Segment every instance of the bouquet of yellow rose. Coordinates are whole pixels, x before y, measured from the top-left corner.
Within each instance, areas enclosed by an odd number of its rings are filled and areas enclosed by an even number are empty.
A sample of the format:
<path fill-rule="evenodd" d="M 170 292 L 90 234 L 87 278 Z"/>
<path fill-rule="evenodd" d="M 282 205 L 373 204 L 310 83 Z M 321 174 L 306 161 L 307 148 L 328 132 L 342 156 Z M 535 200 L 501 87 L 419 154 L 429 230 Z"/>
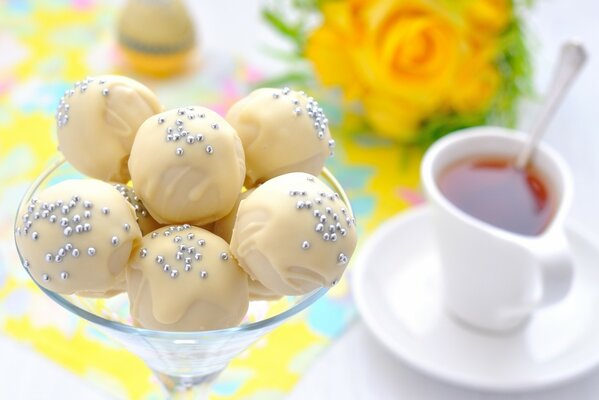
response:
<path fill-rule="evenodd" d="M 323 86 L 340 89 L 347 110 L 352 110 L 378 134 L 405 143 L 429 144 L 444 134 L 463 127 L 492 123 L 510 126 L 514 124 L 517 99 L 529 90 L 531 72 L 528 53 L 518 12 L 525 5 L 509 0 L 293 0 L 274 3 L 262 11 L 267 23 L 293 42 L 294 69 L 283 79 L 299 85 L 310 82 L 311 71 Z M 308 69 L 297 68 L 299 60 L 308 61 Z"/>

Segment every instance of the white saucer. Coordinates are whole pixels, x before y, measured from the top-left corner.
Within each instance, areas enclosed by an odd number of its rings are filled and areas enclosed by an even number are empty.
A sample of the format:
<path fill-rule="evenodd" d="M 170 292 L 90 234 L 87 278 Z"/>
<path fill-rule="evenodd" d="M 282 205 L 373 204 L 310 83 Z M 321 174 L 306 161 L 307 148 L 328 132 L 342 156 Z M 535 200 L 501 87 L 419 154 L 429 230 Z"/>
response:
<path fill-rule="evenodd" d="M 566 299 L 556 305 L 539 310 L 524 328 L 509 335 L 500 336 L 486 335 L 466 327 L 447 315 L 441 303 L 439 268 L 428 208 L 420 207 L 398 215 L 379 228 L 363 246 L 354 266 L 352 285 L 357 306 L 365 322 L 374 335 L 390 350 L 405 362 L 420 371 L 444 381 L 476 389 L 507 392 L 526 391 L 554 386 L 579 377 L 599 364 L 599 249 L 577 228 L 568 225 L 567 233 L 574 255 L 576 270 L 572 290 Z"/>

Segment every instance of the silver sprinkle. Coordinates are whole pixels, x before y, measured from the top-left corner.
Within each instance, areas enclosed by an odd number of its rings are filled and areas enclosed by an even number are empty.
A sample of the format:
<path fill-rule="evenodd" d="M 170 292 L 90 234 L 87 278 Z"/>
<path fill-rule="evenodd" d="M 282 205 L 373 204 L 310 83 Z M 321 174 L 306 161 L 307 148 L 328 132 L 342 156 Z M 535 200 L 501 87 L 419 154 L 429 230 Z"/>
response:
<path fill-rule="evenodd" d="M 328 141 L 328 144 L 329 148 L 335 148 L 335 141 L 331 139 L 331 140 Z"/>
<path fill-rule="evenodd" d="M 200 277 L 203 279 L 206 279 L 208 275 L 209 274 L 205 271 L 201 271 L 200 273 Z"/>
<path fill-rule="evenodd" d="M 117 236 L 113 236 L 111 239 L 111 244 L 114 246 L 118 246 L 119 242 L 119 240 Z"/>
<path fill-rule="evenodd" d="M 61 279 L 65 280 L 69 278 L 69 273 L 65 271 L 62 271 L 60 275 Z"/>
<path fill-rule="evenodd" d="M 91 218 L 91 212 L 89 210 L 85 210 L 87 211 L 84 211 L 84 218 L 88 219 Z"/>
<path fill-rule="evenodd" d="M 64 249 L 67 251 L 71 251 L 73 249 L 73 245 L 71 243 L 67 243 L 64 245 Z"/>
<path fill-rule="evenodd" d="M 45 256 L 45 258 L 46 262 L 50 262 L 49 263 L 53 262 L 54 258 L 54 257 L 51 253 L 47 253 Z"/>
<path fill-rule="evenodd" d="M 193 247 L 189 247 L 186 249 L 188 254 L 193 254 L 195 252 L 195 248 Z"/>
<path fill-rule="evenodd" d="M 165 122 L 165 118 L 163 117 L 158 117 L 158 124 L 163 124 Z"/>
<path fill-rule="evenodd" d="M 187 233 L 187 239 L 190 240 L 194 239 L 195 235 L 193 233 L 189 233 L 188 235 Z"/>
<path fill-rule="evenodd" d="M 176 125 L 178 126 L 182 126 L 183 125 L 183 121 L 181 119 L 177 119 L 176 121 Z"/>
<path fill-rule="evenodd" d="M 64 248 L 60 248 L 57 253 L 62 257 L 64 257 L 66 254 L 66 250 Z"/>
<path fill-rule="evenodd" d="M 82 233 L 83 231 L 83 226 L 81 225 L 76 225 L 75 230 L 76 233 Z"/>
<path fill-rule="evenodd" d="M 330 236 L 330 240 L 334 242 L 337 240 L 337 236 L 336 233 L 332 233 Z"/>
<path fill-rule="evenodd" d="M 38 232 L 32 232 L 31 237 L 34 240 L 38 240 L 39 236 Z"/>
<path fill-rule="evenodd" d="M 83 226 L 83 228 L 84 232 L 88 232 L 91 231 L 91 225 L 89 223 L 85 223 Z"/>
<path fill-rule="evenodd" d="M 108 96 L 109 92 L 109 89 L 107 88 L 103 88 L 102 93 L 103 96 Z"/>
<path fill-rule="evenodd" d="M 320 204 L 322 204 L 322 199 L 320 198 L 316 198 L 315 201 L 315 203 Z"/>
<path fill-rule="evenodd" d="M 295 112 L 293 113 L 297 116 L 300 116 L 302 112 L 300 107 L 296 107 L 293 112 Z"/>
<path fill-rule="evenodd" d="M 54 260 L 56 263 L 60 263 L 63 259 L 63 257 L 59 255 L 56 255 L 54 259 Z"/>
<path fill-rule="evenodd" d="M 348 258 L 344 253 L 340 253 L 338 257 L 338 263 L 341 264 L 347 264 L 348 262 Z"/>
<path fill-rule="evenodd" d="M 76 214 L 78 215 L 73 216 L 72 220 L 74 223 L 78 223 L 82 220 L 81 219 L 80 215 Z"/>
<path fill-rule="evenodd" d="M 192 258 L 190 257 L 186 257 L 185 259 L 185 263 L 189 263 L 188 264 L 192 262 Z"/>
<path fill-rule="evenodd" d="M 60 225 L 63 227 L 67 227 L 69 224 L 69 220 L 66 218 L 61 218 Z"/>
<path fill-rule="evenodd" d="M 200 253 L 196 253 L 194 256 L 195 260 L 197 261 L 201 261 L 202 259 L 202 254 Z"/>
<path fill-rule="evenodd" d="M 307 209 L 311 209 L 312 207 L 312 203 L 311 201 L 307 201 L 305 202 L 305 206 Z"/>
<path fill-rule="evenodd" d="M 177 112 L 178 115 L 183 115 L 185 114 L 185 110 L 183 109 L 178 109 Z"/>
<path fill-rule="evenodd" d="M 185 264 L 184 268 L 186 272 L 188 272 L 192 269 L 192 265 L 190 264 Z"/>
<path fill-rule="evenodd" d="M 211 145 L 207 145 L 205 149 L 206 153 L 211 154 L 213 154 L 214 150 L 212 146 Z"/>
<path fill-rule="evenodd" d="M 93 207 L 93 205 L 91 201 L 84 201 L 83 204 L 84 208 L 89 209 Z"/>
<path fill-rule="evenodd" d="M 219 125 L 215 123 L 214 123 L 210 125 L 212 129 L 216 129 L 215 130 L 219 129 Z"/>
<path fill-rule="evenodd" d="M 43 218 L 47 218 L 49 215 L 49 211 L 47 210 L 43 210 L 41 214 L 42 219 Z"/>
<path fill-rule="evenodd" d="M 143 249 L 140 249 L 139 253 L 139 257 L 141 258 L 145 258 L 147 256 L 148 252 L 146 248 L 141 248 Z"/>
<path fill-rule="evenodd" d="M 67 236 L 68 237 L 72 235 L 72 231 L 73 231 L 71 227 L 66 227 L 63 231 L 64 236 Z"/>
<path fill-rule="evenodd" d="M 176 153 L 177 156 L 182 156 L 184 154 L 184 150 L 183 149 L 179 147 L 180 148 L 177 148 L 175 153 Z"/>
<path fill-rule="evenodd" d="M 308 176 L 307 179 L 308 181 L 313 182 L 314 182 L 314 177 L 310 176 Z"/>
<path fill-rule="evenodd" d="M 194 137 L 190 135 L 191 136 L 187 136 L 186 141 L 189 144 L 193 144 L 195 142 L 195 138 Z"/>
<path fill-rule="evenodd" d="M 320 217 L 321 215 L 321 211 L 319 210 L 314 210 L 313 215 L 316 217 Z"/>
<path fill-rule="evenodd" d="M 199 114 L 198 116 L 203 119 L 203 117 L 204 119 L 206 115 L 203 113 Z"/>
<path fill-rule="evenodd" d="M 182 241 L 182 238 L 179 236 L 177 236 L 172 240 L 176 243 L 178 243 Z"/>
<path fill-rule="evenodd" d="M 183 257 L 183 253 L 181 252 L 177 252 L 176 254 L 176 258 L 177 260 L 181 260 Z"/>
<path fill-rule="evenodd" d="M 172 127 L 168 127 L 166 130 L 167 134 L 172 134 L 174 131 Z"/>
<path fill-rule="evenodd" d="M 42 280 L 47 281 L 51 280 L 50 279 L 50 276 L 47 274 L 43 274 L 42 276 Z"/>
<path fill-rule="evenodd" d="M 302 244 L 302 249 L 304 249 L 305 250 L 310 248 L 310 243 L 308 241 L 304 241 Z"/>
<path fill-rule="evenodd" d="M 325 232 L 322 237 L 325 241 L 327 241 L 331 238 L 330 237 L 329 233 Z"/>
<path fill-rule="evenodd" d="M 78 257 L 80 253 L 78 249 L 73 249 L 71 253 L 72 256 L 76 258 Z"/>
<path fill-rule="evenodd" d="M 272 96 L 274 99 L 278 99 L 279 98 L 279 94 L 277 93 L 273 93 Z"/>
<path fill-rule="evenodd" d="M 204 241 L 206 240 L 201 239 L 199 240 L 197 241 L 199 242 L 197 242 L 199 246 L 204 246 L 206 242 Z"/>
<path fill-rule="evenodd" d="M 130 230 L 130 225 L 126 223 L 123 225 L 123 229 L 127 232 L 131 231 Z"/>
<path fill-rule="evenodd" d="M 177 278 L 178 274 L 179 274 L 177 270 L 173 270 L 170 275 L 171 278 Z"/>
<path fill-rule="evenodd" d="M 316 225 L 315 231 L 318 232 L 323 232 L 324 230 L 324 225 L 321 223 L 320 223 Z"/>
<path fill-rule="evenodd" d="M 23 265 L 26 269 L 29 269 L 30 268 L 30 264 L 28 260 L 24 260 Z"/>
<path fill-rule="evenodd" d="M 298 195 L 298 192 L 293 190 L 292 189 L 289 193 L 290 196 L 294 196 Z"/>
<path fill-rule="evenodd" d="M 296 208 L 299 209 L 303 209 L 305 206 L 305 202 L 300 200 L 296 204 Z"/>
<path fill-rule="evenodd" d="M 335 225 L 329 225 L 329 233 L 334 233 L 336 229 Z"/>
<path fill-rule="evenodd" d="M 343 228 L 341 228 L 340 231 L 341 235 L 345 237 L 347 234 L 347 230 Z"/>
<path fill-rule="evenodd" d="M 89 256 L 94 256 L 96 253 L 96 249 L 92 247 L 88 248 L 87 252 Z"/>
<path fill-rule="evenodd" d="M 164 264 L 163 269 L 164 272 L 168 272 L 172 269 L 171 268 L 170 264 Z"/>
<path fill-rule="evenodd" d="M 166 136 L 166 141 L 169 142 L 173 140 L 173 136 L 174 135 L 168 134 Z"/>
<path fill-rule="evenodd" d="M 225 261 L 229 260 L 229 255 L 225 252 L 221 252 L 220 255 L 221 260 Z"/>
<path fill-rule="evenodd" d="M 164 262 L 164 258 L 161 256 L 156 256 L 155 261 L 157 262 L 155 263 L 162 264 Z"/>
<path fill-rule="evenodd" d="M 56 215 L 51 215 L 49 218 L 49 222 L 54 223 L 58 220 L 57 219 Z"/>
<path fill-rule="evenodd" d="M 197 134 L 195 138 L 196 141 L 199 142 L 203 141 L 204 138 L 202 134 Z"/>
<path fill-rule="evenodd" d="M 152 232 L 151 237 L 152 238 L 154 238 L 158 236 L 158 233 L 156 232 Z"/>
<path fill-rule="evenodd" d="M 326 207 L 325 209 L 327 214 L 331 214 L 332 213 L 332 209 L 330 207 Z"/>
<path fill-rule="evenodd" d="M 63 215 L 69 214 L 67 213 L 70 211 L 69 207 L 65 205 L 66 206 L 62 206 L 61 211 Z"/>
<path fill-rule="evenodd" d="M 327 217 L 325 215 L 321 215 L 320 220 L 321 223 L 325 223 L 327 221 Z"/>

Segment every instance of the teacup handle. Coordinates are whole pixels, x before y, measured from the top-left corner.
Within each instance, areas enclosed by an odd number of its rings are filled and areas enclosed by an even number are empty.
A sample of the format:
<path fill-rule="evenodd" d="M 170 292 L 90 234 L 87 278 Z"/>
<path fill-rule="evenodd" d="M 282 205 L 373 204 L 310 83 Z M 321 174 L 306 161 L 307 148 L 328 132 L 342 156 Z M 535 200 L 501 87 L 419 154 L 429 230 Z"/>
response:
<path fill-rule="evenodd" d="M 542 291 L 537 303 L 537 307 L 542 307 L 550 305 L 563 299 L 569 291 L 572 284 L 574 272 L 574 265 L 570 250 L 565 236 L 561 233 L 555 233 L 549 241 L 544 240 L 542 248 L 536 249 L 535 254 L 539 263 L 539 273 Z"/>

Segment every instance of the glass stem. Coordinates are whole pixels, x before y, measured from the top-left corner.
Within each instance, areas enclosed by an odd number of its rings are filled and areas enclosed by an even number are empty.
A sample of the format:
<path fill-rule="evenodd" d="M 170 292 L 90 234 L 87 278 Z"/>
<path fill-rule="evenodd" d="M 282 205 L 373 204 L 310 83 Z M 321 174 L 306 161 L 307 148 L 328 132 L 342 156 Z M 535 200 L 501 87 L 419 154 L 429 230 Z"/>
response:
<path fill-rule="evenodd" d="M 212 383 L 220 373 L 220 371 L 208 375 L 196 376 L 173 376 L 154 371 L 155 376 L 159 379 L 168 394 L 168 398 L 174 400 L 207 400 Z"/>

